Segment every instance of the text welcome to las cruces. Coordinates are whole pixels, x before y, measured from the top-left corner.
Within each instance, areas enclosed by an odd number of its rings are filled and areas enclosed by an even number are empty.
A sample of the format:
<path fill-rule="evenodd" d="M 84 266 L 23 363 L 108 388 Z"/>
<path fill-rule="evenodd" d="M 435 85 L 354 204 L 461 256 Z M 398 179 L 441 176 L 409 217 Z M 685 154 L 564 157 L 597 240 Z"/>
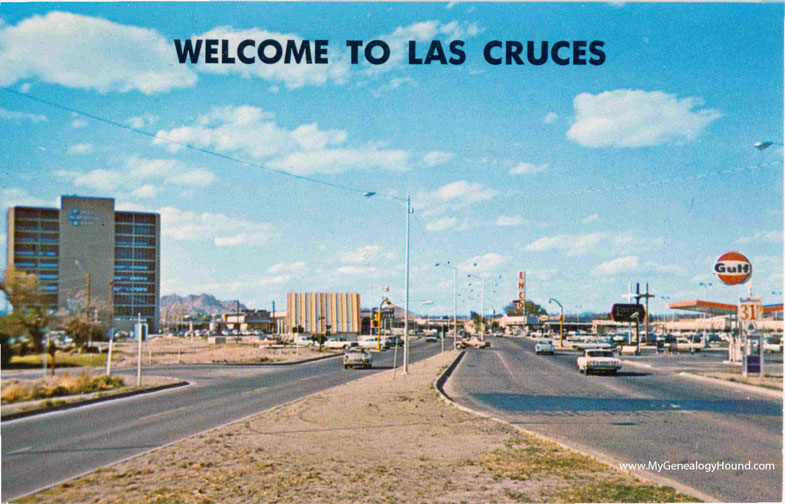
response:
<path fill-rule="evenodd" d="M 409 65 L 462 65 L 471 57 L 478 57 L 490 65 L 532 65 L 537 66 L 549 64 L 562 65 L 602 65 L 606 60 L 604 41 L 598 40 L 521 41 L 511 40 L 492 40 L 470 48 L 463 40 L 442 41 L 434 40 L 428 42 L 408 41 L 403 49 Z M 180 64 L 294 64 L 321 65 L 330 63 L 330 40 L 270 39 L 257 40 L 209 39 L 174 39 L 174 46 Z M 354 65 L 366 62 L 372 65 L 383 65 L 391 59 L 391 46 L 383 40 L 347 40 L 337 43 L 348 51 L 350 63 Z"/>

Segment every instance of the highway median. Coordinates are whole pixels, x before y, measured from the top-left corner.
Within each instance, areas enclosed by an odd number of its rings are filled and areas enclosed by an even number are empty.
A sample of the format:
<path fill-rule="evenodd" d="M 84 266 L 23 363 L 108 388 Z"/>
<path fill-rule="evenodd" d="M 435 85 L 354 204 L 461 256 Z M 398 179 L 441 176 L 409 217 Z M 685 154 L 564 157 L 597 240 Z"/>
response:
<path fill-rule="evenodd" d="M 458 409 L 441 400 L 438 387 L 461 354 L 451 350 L 411 365 L 407 376 L 398 369 L 373 374 L 167 445 L 15 500 L 26 503 L 83 502 L 142 503 L 351 502 L 678 502 L 695 500 L 668 487 L 647 483 L 585 455 L 525 433 L 511 426 Z"/>

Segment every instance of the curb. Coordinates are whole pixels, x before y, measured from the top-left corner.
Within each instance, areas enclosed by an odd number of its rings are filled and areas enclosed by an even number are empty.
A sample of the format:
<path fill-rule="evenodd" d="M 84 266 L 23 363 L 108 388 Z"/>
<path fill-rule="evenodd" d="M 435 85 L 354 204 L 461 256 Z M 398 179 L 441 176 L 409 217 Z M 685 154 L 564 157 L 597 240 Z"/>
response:
<path fill-rule="evenodd" d="M 577 452 L 595 459 L 617 470 L 621 461 L 610 456 L 582 446 L 568 444 L 529 430 L 486 413 L 480 412 L 456 403 L 443 391 L 442 387 L 462 359 L 464 352 L 461 352 L 450 366 L 434 381 L 434 385 L 441 399 L 451 406 L 463 411 L 510 427 L 540 440 L 553 443 L 565 449 Z M 646 471 L 629 470 L 623 471 L 646 482 L 670 487 L 681 493 L 691 496 L 705 502 L 723 502 L 722 500 L 676 481 Z"/>
<path fill-rule="evenodd" d="M 301 397 L 269 408 L 252 413 L 240 418 L 227 423 L 212 427 L 158 446 L 93 469 L 88 470 L 84 472 L 41 487 L 20 495 L 13 497 L 14 501 L 48 489 L 68 481 L 74 480 L 95 472 L 96 470 L 115 466 L 150 453 L 167 448 L 184 440 L 193 438 L 230 425 L 245 421 L 260 414 L 289 406 L 303 400 L 321 393 L 328 389 L 324 389 Z M 7 501 L 3 500 L 3 504 Z"/>
<path fill-rule="evenodd" d="M 173 383 L 161 385 L 141 390 L 134 390 L 112 395 L 97 397 L 81 401 L 54 406 L 44 409 L 33 409 L 0 416 L 0 422 L 2 422 L 42 414 L 63 410 L 70 409 L 97 403 L 139 395 L 184 386 L 190 383 L 186 381 L 182 381 Z"/>
<path fill-rule="evenodd" d="M 201 363 L 189 363 L 171 364 L 171 366 L 217 366 L 252 367 L 281 366 L 288 366 L 302 364 L 326 359 L 344 355 L 341 353 L 311 358 L 298 361 L 280 362 L 261 362 L 255 363 L 251 362 L 247 363 L 235 362 L 223 362 Z M 169 366 L 169 364 L 161 364 L 158 366 Z"/>
<path fill-rule="evenodd" d="M 679 376 L 687 377 L 688 378 L 737 389 L 736 390 L 759 394 L 778 399 L 783 399 L 783 391 L 779 391 L 753 385 L 733 382 L 732 381 L 715 378 L 699 375 L 687 372 L 678 372 Z"/>

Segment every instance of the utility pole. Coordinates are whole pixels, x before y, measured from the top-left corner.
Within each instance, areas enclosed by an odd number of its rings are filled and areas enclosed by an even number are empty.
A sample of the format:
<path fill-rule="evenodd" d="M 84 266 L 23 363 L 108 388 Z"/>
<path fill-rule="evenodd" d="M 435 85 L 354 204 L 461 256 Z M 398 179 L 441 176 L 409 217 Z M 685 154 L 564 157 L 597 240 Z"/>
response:
<path fill-rule="evenodd" d="M 88 313 L 88 317 L 89 317 L 90 295 L 91 281 L 91 277 L 89 272 L 87 273 L 86 274 L 86 284 L 85 288 L 86 294 L 86 309 Z"/>
<path fill-rule="evenodd" d="M 636 284 L 636 303 L 640 304 L 639 303 L 640 298 L 645 298 L 645 328 L 644 343 L 648 343 L 649 327 L 649 298 L 652 298 L 656 296 L 649 292 L 649 285 L 647 281 L 646 286 L 646 290 L 645 294 L 639 294 L 639 284 Z"/>

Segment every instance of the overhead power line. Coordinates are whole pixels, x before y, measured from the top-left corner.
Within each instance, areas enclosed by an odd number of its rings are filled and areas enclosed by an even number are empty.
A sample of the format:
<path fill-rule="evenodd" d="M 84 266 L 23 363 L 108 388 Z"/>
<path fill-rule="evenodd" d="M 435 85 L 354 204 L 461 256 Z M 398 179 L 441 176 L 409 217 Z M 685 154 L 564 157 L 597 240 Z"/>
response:
<path fill-rule="evenodd" d="M 337 183 L 303 175 L 299 175 L 288 171 L 269 167 L 224 154 L 183 142 L 157 136 L 157 134 L 142 130 L 98 115 L 45 99 L 17 91 L 0 85 L 0 90 L 22 98 L 81 116 L 118 128 L 167 143 L 180 146 L 203 154 L 284 176 L 346 191 L 365 195 L 372 194 L 377 194 L 377 192 Z M 403 201 L 406 200 L 390 194 L 378 194 L 386 198 Z"/>

